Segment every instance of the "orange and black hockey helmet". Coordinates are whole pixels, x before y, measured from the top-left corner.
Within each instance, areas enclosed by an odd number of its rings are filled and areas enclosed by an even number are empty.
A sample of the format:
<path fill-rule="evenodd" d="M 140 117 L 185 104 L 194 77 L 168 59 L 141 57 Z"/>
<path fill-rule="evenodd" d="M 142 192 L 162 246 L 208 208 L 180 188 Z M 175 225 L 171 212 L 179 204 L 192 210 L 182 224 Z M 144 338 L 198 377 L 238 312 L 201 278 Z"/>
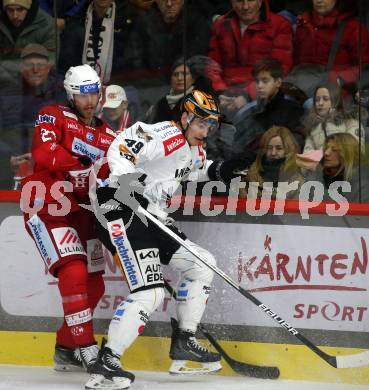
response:
<path fill-rule="evenodd" d="M 210 123 L 213 125 L 219 125 L 221 120 L 222 115 L 221 115 L 218 104 L 212 95 L 196 89 L 184 97 L 182 104 L 181 110 L 182 114 L 184 111 Z"/>

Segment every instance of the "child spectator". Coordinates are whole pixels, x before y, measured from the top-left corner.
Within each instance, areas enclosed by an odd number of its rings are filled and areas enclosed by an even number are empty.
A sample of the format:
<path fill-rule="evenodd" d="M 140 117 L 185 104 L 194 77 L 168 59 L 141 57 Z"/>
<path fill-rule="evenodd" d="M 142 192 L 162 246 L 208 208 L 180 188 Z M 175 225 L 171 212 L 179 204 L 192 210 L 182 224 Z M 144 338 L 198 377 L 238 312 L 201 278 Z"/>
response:
<path fill-rule="evenodd" d="M 296 154 L 298 151 L 298 146 L 291 132 L 285 127 L 274 126 L 266 131 L 260 139 L 260 143 L 255 162 L 250 167 L 244 179 L 247 183 L 246 189 L 240 189 L 240 197 L 253 197 L 257 196 L 257 198 L 265 197 L 275 199 L 278 189 L 279 183 L 287 183 L 298 182 L 296 190 L 287 193 L 287 199 L 298 198 L 299 190 L 304 181 L 302 174 L 296 163 Z"/>
<path fill-rule="evenodd" d="M 213 82 L 213 88 L 217 91 L 225 91 L 233 86 L 243 90 L 247 87 L 250 96 L 255 97 L 255 89 L 249 85 L 253 82 L 252 67 L 258 61 L 266 57 L 272 57 L 277 59 L 281 62 L 284 74 L 288 73 L 293 64 L 292 53 L 292 29 L 290 24 L 285 18 L 270 11 L 268 0 L 241 1 L 231 0 L 232 11 L 217 19 L 213 26 L 210 44 L 209 56 L 221 65 L 221 73 L 211 72 L 209 76 Z"/>
<path fill-rule="evenodd" d="M 328 136 L 335 133 L 348 133 L 352 135 L 358 140 L 361 133 L 361 143 L 364 148 L 365 135 L 358 118 L 358 109 L 347 112 L 343 109 L 342 97 L 340 88 L 337 84 L 331 83 L 326 83 L 318 86 L 315 91 L 313 97 L 313 106 L 308 116 L 304 121 L 305 129 L 308 134 L 305 142 L 304 153 L 313 150 L 322 149 Z"/>
<path fill-rule="evenodd" d="M 281 63 L 277 60 L 270 58 L 261 60 L 254 65 L 252 73 L 255 80 L 258 99 L 253 106 L 242 108 L 233 118 L 233 123 L 237 130 L 235 135 L 233 145 L 233 158 L 243 158 L 248 155 L 250 164 L 254 161 L 256 151 L 258 147 L 261 137 L 265 131 L 274 126 L 279 126 L 286 127 L 291 131 L 301 149 L 304 143 L 304 135 L 302 129 L 301 119 L 303 114 L 303 109 L 299 104 L 292 100 L 286 98 L 281 90 L 283 72 Z"/>

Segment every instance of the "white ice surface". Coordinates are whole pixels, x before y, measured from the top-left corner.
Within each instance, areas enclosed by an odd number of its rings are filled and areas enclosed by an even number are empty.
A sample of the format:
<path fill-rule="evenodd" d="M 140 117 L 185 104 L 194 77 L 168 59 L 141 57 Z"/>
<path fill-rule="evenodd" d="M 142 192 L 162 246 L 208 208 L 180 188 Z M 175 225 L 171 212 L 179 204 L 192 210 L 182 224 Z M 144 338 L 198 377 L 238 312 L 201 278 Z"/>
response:
<path fill-rule="evenodd" d="M 212 376 L 182 377 L 173 377 L 166 373 L 137 371 L 136 378 L 130 389 L 135 390 L 218 390 L 222 389 L 237 390 L 368 390 L 368 386 L 363 386 L 340 384 L 335 384 L 279 380 L 275 381 L 267 380 L 262 380 L 244 377 L 224 377 L 216 375 Z M 0 365 L 0 390 L 84 390 L 84 384 L 88 377 L 87 374 L 79 373 L 57 373 L 50 367 L 40 367 L 20 366 Z"/>

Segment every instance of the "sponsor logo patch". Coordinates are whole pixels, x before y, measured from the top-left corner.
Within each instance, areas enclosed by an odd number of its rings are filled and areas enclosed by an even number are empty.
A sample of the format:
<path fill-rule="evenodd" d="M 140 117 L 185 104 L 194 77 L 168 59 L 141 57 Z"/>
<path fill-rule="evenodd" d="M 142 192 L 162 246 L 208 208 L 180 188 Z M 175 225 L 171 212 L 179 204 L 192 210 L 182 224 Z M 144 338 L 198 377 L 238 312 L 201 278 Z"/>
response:
<path fill-rule="evenodd" d="M 164 150 L 165 156 L 167 156 L 179 149 L 185 145 L 186 141 L 183 135 L 179 134 L 175 136 L 163 141 Z"/>
<path fill-rule="evenodd" d="M 158 248 L 146 248 L 148 249 L 137 250 L 136 253 L 137 258 L 139 259 L 141 271 L 144 278 L 145 285 L 150 285 L 159 283 L 163 283 L 163 274 L 162 274 L 160 261 L 159 252 Z"/>
<path fill-rule="evenodd" d="M 98 82 L 94 82 L 96 83 L 93 83 L 85 85 L 80 85 L 80 93 L 83 94 L 99 92 L 99 86 Z"/>
<path fill-rule="evenodd" d="M 68 315 L 65 316 L 65 319 L 69 327 L 77 325 L 91 321 L 92 317 L 91 311 L 89 307 L 88 309 L 75 313 Z"/>
<path fill-rule="evenodd" d="M 76 122 L 75 121 L 71 121 L 67 120 L 66 123 L 66 130 L 70 130 L 74 132 L 81 132 L 83 130 L 81 126 Z"/>
<path fill-rule="evenodd" d="M 100 157 L 101 159 L 104 155 L 104 151 L 94 146 L 88 144 L 80 139 L 75 137 L 72 144 L 72 151 L 78 154 L 87 156 L 94 162 L 96 162 Z"/>
<path fill-rule="evenodd" d="M 36 125 L 38 125 L 42 123 L 48 123 L 55 124 L 55 120 L 56 120 L 55 116 L 50 115 L 46 114 L 43 114 L 38 116 L 38 119 L 36 119 Z"/>
<path fill-rule="evenodd" d="M 70 227 L 64 227 L 60 228 L 55 228 L 51 230 L 55 240 L 60 256 L 64 257 L 77 254 L 86 255 L 85 249 L 84 248 L 75 229 Z"/>
<path fill-rule="evenodd" d="M 123 219 L 119 219 L 108 223 L 108 227 L 110 238 L 112 242 L 116 248 L 120 259 L 128 282 L 131 289 L 135 289 L 142 286 L 142 280 L 139 268 L 137 264 L 137 261 L 131 247 L 126 234 Z"/>
<path fill-rule="evenodd" d="M 90 132 L 89 131 L 86 135 L 86 139 L 91 142 L 94 140 L 94 134 Z"/>
<path fill-rule="evenodd" d="M 100 144 L 103 145 L 109 145 L 113 142 L 112 141 L 111 137 L 105 136 L 104 134 L 100 134 L 99 139 Z"/>
<path fill-rule="evenodd" d="M 42 221 L 38 216 L 35 215 L 26 222 L 31 231 L 33 237 L 41 255 L 44 262 L 50 268 L 57 260 L 58 262 L 59 257 L 54 247 L 51 239 L 45 225 Z"/>
<path fill-rule="evenodd" d="M 95 272 L 99 271 L 104 270 L 105 266 L 105 263 L 103 254 L 103 250 L 101 242 L 97 239 L 90 239 L 92 240 L 87 240 L 87 252 L 88 268 L 89 272 Z"/>

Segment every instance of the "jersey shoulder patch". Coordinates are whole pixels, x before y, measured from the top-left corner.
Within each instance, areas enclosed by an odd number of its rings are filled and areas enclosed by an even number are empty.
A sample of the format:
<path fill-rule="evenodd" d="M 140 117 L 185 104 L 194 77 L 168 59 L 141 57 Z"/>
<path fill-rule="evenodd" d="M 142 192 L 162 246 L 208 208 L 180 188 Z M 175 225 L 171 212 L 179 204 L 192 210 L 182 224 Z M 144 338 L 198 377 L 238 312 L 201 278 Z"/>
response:
<path fill-rule="evenodd" d="M 41 125 L 47 123 L 51 123 L 49 124 L 55 125 L 57 116 L 58 114 L 58 109 L 56 105 L 49 105 L 41 108 L 41 110 L 39 111 L 35 121 L 35 126 Z"/>

